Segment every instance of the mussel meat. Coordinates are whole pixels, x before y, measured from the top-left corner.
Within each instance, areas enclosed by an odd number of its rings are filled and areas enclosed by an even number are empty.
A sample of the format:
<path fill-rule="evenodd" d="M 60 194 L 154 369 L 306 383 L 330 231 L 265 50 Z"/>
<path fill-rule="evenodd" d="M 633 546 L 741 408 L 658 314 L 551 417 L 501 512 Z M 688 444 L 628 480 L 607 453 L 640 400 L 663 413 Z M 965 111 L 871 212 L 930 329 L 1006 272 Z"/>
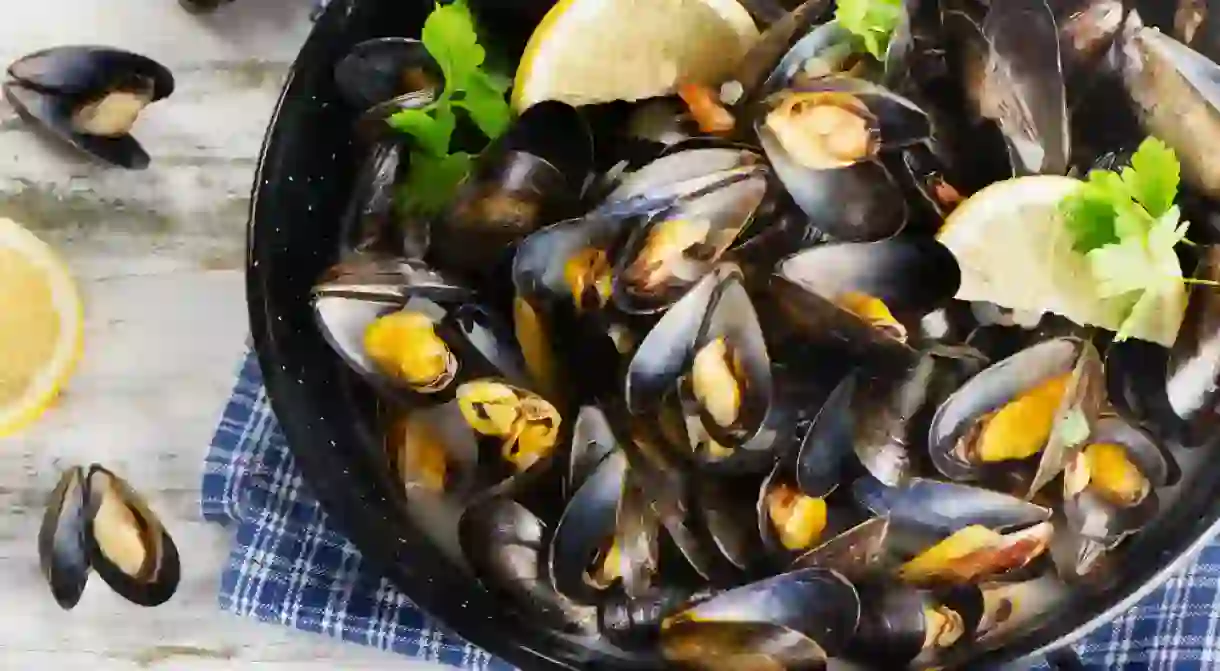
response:
<path fill-rule="evenodd" d="M 899 567 L 898 577 L 909 584 L 930 586 L 971 584 L 998 577 L 1025 566 L 1045 552 L 1049 547 L 1054 531 L 1051 522 L 1042 522 L 1021 530 L 1008 533 L 1001 533 L 980 525 L 963 527 L 948 537 L 922 552 Z"/>
<path fill-rule="evenodd" d="M 11 64 L 8 69 L 9 80 L 3 85 L 4 95 L 21 117 L 81 151 L 105 162 L 129 169 L 143 169 L 150 163 L 149 155 L 130 133 L 141 111 L 148 105 L 171 95 L 174 89 L 174 77 L 164 66 L 144 56 L 113 48 L 89 46 L 69 46 L 49 49 L 28 55 Z"/>
<path fill-rule="evenodd" d="M 782 553 L 802 553 L 813 547 L 821 541 L 828 524 L 828 508 L 825 499 L 802 493 L 788 475 L 787 463 L 781 461 L 763 482 L 757 503 L 758 527 L 765 544 L 769 549 Z"/>

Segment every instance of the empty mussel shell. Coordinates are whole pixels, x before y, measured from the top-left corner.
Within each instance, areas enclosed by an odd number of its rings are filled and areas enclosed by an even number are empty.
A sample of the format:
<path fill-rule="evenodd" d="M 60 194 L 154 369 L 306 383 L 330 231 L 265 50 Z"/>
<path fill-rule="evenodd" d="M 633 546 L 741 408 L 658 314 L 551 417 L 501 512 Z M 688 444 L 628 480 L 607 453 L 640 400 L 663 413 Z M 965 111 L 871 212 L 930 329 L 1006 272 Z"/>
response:
<path fill-rule="evenodd" d="M 39 530 L 38 545 L 41 570 L 50 587 L 56 602 L 65 610 L 73 608 L 79 601 L 87 582 L 90 566 L 84 539 L 86 511 L 84 471 L 79 467 L 73 467 L 65 471 L 49 499 L 48 507 Z"/>
<path fill-rule="evenodd" d="M 852 483 L 852 493 L 857 503 L 877 516 L 889 516 L 892 524 L 922 528 L 945 537 L 967 526 L 978 525 L 997 531 L 1028 526 L 1051 519 L 1051 510 L 1016 497 L 982 488 L 922 478 L 912 478 L 901 487 L 886 487 L 874 478 L 865 476 Z"/>
<path fill-rule="evenodd" d="M 142 169 L 150 163 L 149 155 L 129 133 L 144 107 L 169 96 L 174 90 L 174 77 L 164 66 L 146 57 L 122 50 L 97 46 L 64 46 L 37 52 L 24 57 L 8 66 L 9 81 L 4 84 L 5 96 L 22 118 L 40 127 L 59 139 L 103 161 L 131 169 Z"/>
<path fill-rule="evenodd" d="M 179 553 L 173 540 L 142 497 L 123 480 L 108 470 L 96 464 L 90 467 L 86 476 L 86 515 L 84 539 L 90 566 L 117 594 L 134 603 L 144 606 L 157 606 L 169 600 L 177 589 L 181 573 Z"/>
<path fill-rule="evenodd" d="M 550 625 L 566 631 L 593 632 L 597 625 L 597 613 L 593 608 L 575 604 L 557 592 L 541 569 L 546 547 L 547 526 L 527 508 L 509 498 L 493 497 L 471 506 L 462 516 L 458 526 L 460 542 L 465 556 L 479 579 L 490 592 L 504 596 L 506 605 L 515 605 L 526 609 L 529 616 L 538 617 Z"/>
<path fill-rule="evenodd" d="M 340 94 L 347 103 L 362 111 L 403 96 L 413 95 L 435 97 L 443 87 L 443 74 L 423 43 L 416 39 L 397 37 L 387 37 L 367 40 L 354 46 L 348 54 L 337 63 L 334 69 L 334 79 Z"/>

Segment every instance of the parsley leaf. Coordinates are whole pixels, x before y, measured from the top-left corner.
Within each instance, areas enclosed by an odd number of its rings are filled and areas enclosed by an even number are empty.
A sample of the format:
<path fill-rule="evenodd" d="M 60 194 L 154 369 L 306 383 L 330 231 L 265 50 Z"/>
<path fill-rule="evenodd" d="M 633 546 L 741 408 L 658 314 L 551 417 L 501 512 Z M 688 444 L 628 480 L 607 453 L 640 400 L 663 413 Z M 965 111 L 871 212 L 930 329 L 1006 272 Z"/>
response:
<path fill-rule="evenodd" d="M 395 129 L 413 136 L 420 148 L 433 156 L 445 156 L 448 152 L 450 140 L 456 124 L 456 119 L 450 107 L 438 107 L 431 113 L 417 109 L 408 109 L 398 112 L 389 119 L 389 124 Z"/>
<path fill-rule="evenodd" d="M 461 89 L 472 73 L 478 71 L 486 56 L 485 50 L 478 43 L 473 17 L 465 0 L 458 0 L 446 5 L 438 5 L 426 20 L 422 31 L 421 40 L 431 56 L 437 61 L 443 71 L 447 90 Z"/>
<path fill-rule="evenodd" d="M 904 10 L 902 0 L 839 0 L 836 12 L 836 19 L 841 26 L 862 40 L 867 51 L 877 59 L 883 61 L 893 32 L 899 24 Z"/>
<path fill-rule="evenodd" d="M 1173 204 L 1177 194 L 1180 178 L 1180 165 L 1173 150 L 1156 138 L 1148 138 L 1140 146 L 1131 159 L 1131 165 L 1122 171 L 1122 180 L 1131 196 L 1136 201 L 1153 217 L 1159 217 L 1166 213 Z"/>
<path fill-rule="evenodd" d="M 473 160 L 471 153 L 459 152 L 438 157 L 422 152 L 412 152 L 410 167 L 406 178 L 399 191 L 398 207 L 403 212 L 428 216 L 437 214 L 444 210 L 457 187 L 470 171 Z"/>
<path fill-rule="evenodd" d="M 489 138 L 499 137 L 506 129 L 511 119 L 511 110 L 503 95 L 503 90 L 497 90 L 498 83 L 479 70 L 468 80 L 465 95 L 460 101 L 455 101 L 454 105 L 459 106 L 466 110 L 479 128 Z"/>

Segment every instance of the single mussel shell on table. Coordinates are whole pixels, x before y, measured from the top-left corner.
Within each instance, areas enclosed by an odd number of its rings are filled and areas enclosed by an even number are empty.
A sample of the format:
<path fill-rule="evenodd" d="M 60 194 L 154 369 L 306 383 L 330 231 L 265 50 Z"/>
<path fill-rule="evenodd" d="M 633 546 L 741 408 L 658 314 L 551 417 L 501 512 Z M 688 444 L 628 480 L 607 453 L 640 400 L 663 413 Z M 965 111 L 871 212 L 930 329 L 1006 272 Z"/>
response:
<path fill-rule="evenodd" d="M 657 567 L 659 522 L 649 505 L 639 482 L 632 477 L 627 456 L 622 450 L 615 450 L 605 457 L 571 497 L 559 521 L 549 549 L 547 562 L 552 582 L 557 591 L 580 603 L 596 603 L 606 591 L 618 584 L 629 597 L 641 596 L 648 590 Z"/>
<path fill-rule="evenodd" d="M 759 155 L 749 148 L 717 143 L 711 145 L 680 145 L 635 173 L 610 194 L 599 210 L 610 216 L 643 215 L 615 259 L 611 276 L 611 299 L 616 307 L 628 314 L 654 314 L 671 306 L 701 280 L 750 226 L 766 199 L 768 169 Z"/>
<path fill-rule="evenodd" d="M 1185 446 L 1196 446 L 1211 439 L 1209 432 L 1217 420 L 1220 384 L 1220 296 L 1212 285 L 1198 284 L 1191 289 L 1185 317 L 1177 338 L 1170 351 L 1166 370 L 1165 391 L 1172 416 L 1170 423 L 1181 427 L 1177 437 Z M 1195 278 L 1207 283 L 1220 282 L 1220 246 L 1205 247 Z"/>
<path fill-rule="evenodd" d="M 474 302 L 472 293 L 416 261 L 381 258 L 357 258 L 334 267 L 314 288 L 313 303 L 316 322 L 330 345 L 349 367 L 384 394 L 409 401 L 442 402 L 450 400 L 457 385 L 466 380 L 487 376 L 502 376 L 516 384 L 526 384 L 525 366 L 507 325 L 501 323 L 496 314 Z"/>
<path fill-rule="evenodd" d="M 794 201 L 809 216 L 812 225 L 833 238 L 845 241 L 870 241 L 891 237 L 906 227 L 909 213 L 900 185 L 878 159 L 880 152 L 911 146 L 931 137 L 931 123 L 926 113 L 910 101 L 868 81 L 843 77 L 827 77 L 775 93 L 760 102 L 754 129 L 772 167 Z"/>
<path fill-rule="evenodd" d="M 1099 419 L 1086 444 L 1067 466 L 1063 477 L 1064 512 L 1068 525 L 1085 541 L 1070 570 L 1079 576 L 1088 573 L 1093 563 L 1128 536 L 1142 529 L 1160 510 L 1156 489 L 1169 483 L 1171 468 L 1170 457 L 1157 443 L 1153 435 L 1116 415 L 1105 415 Z"/>
<path fill-rule="evenodd" d="M 173 540 L 147 502 L 128 483 L 101 466 L 94 464 L 89 468 L 85 481 L 86 509 L 84 531 L 84 544 L 90 566 L 112 590 L 132 603 L 143 606 L 157 606 L 169 600 L 177 589 L 181 574 L 179 553 Z"/>
<path fill-rule="evenodd" d="M 542 227 L 573 215 L 576 211 L 593 165 L 593 140 L 588 123 L 577 109 L 555 100 L 534 105 L 517 118 L 505 133 L 480 155 L 471 173 L 459 187 L 447 210 L 439 219 L 433 237 L 432 251 L 442 267 L 476 275 L 486 275 L 506 256 L 511 246 Z"/>
<path fill-rule="evenodd" d="M 1086 436 L 1105 401 L 1104 374 L 1100 357 L 1090 342 L 1062 336 L 1038 343 L 994 364 L 970 379 L 940 406 L 929 428 L 928 446 L 933 463 L 944 476 L 957 481 L 986 480 L 990 474 L 1018 469 L 1021 463 L 1037 458 L 1037 468 L 1025 492 L 1031 496 L 1062 471 Z"/>
<path fill-rule="evenodd" d="M 574 603 L 556 591 L 543 570 L 548 534 L 545 523 L 521 504 L 505 497 L 493 497 L 477 503 L 466 510 L 459 523 L 459 538 L 464 555 L 478 578 L 489 591 L 503 597 L 506 605 L 523 608 L 526 616 L 541 618 L 546 624 L 568 632 L 593 633 L 597 625 L 595 609 Z"/>
<path fill-rule="evenodd" d="M 86 519 L 85 478 L 83 469 L 75 466 L 66 470 L 49 498 L 48 507 L 39 529 L 38 544 L 41 570 L 50 587 L 56 602 L 66 611 L 76 606 L 82 596 L 91 569 L 84 539 Z"/>
<path fill-rule="evenodd" d="M 1065 174 L 1070 164 L 1069 118 L 1058 30 L 1054 15 L 1046 0 L 1012 0 L 1007 2 L 991 2 L 982 17 L 959 2 L 944 13 L 946 29 L 955 39 L 966 100 L 976 120 L 994 123 L 1004 138 L 1009 154 L 1009 175 Z"/>
<path fill-rule="evenodd" d="M 400 110 L 421 107 L 436 99 L 444 87 L 444 78 L 441 69 L 420 40 L 401 37 L 386 37 L 367 40 L 354 46 L 349 53 L 334 66 L 334 80 L 340 94 L 346 103 L 363 112 L 362 121 L 380 121 Z"/>
<path fill-rule="evenodd" d="M 821 668 L 826 656 L 840 654 L 855 631 L 859 620 L 861 605 L 856 589 L 842 576 L 827 569 L 811 568 L 787 572 L 744 585 L 712 596 L 672 615 L 662 622 L 661 647 L 668 658 L 707 665 L 715 662 L 703 655 L 728 654 L 740 660 L 739 655 L 767 655 L 768 647 L 740 650 L 738 646 L 756 642 L 758 632 L 768 632 L 761 640 L 772 640 L 777 633 L 785 640 L 801 641 L 802 658 L 781 661 L 796 664 L 777 668 Z M 776 650 L 788 650 L 789 646 L 779 646 Z"/>
<path fill-rule="evenodd" d="M 169 70 L 152 59 L 122 50 L 98 46 L 64 46 L 37 52 L 21 58 L 10 65 L 3 89 L 6 98 L 21 117 L 81 151 L 105 162 L 129 169 L 143 169 L 151 162 L 148 154 L 130 132 L 145 106 L 172 95 L 175 80 Z"/>
<path fill-rule="evenodd" d="M 666 402 L 677 396 L 686 440 L 680 449 L 689 448 L 697 465 L 732 472 L 760 472 L 769 467 L 776 447 L 787 430 L 786 414 L 780 407 L 773 387 L 771 366 L 758 317 L 744 287 L 740 271 L 733 264 L 720 264 L 660 319 L 638 347 L 627 369 L 625 396 L 628 410 L 635 416 L 650 416 L 661 411 Z"/>

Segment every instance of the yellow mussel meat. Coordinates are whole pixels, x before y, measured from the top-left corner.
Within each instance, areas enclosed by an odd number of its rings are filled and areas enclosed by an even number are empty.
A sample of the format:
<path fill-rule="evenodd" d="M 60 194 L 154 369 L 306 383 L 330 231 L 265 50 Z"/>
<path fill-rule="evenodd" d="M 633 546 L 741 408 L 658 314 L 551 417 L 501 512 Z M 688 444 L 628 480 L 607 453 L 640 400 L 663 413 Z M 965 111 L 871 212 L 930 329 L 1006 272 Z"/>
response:
<path fill-rule="evenodd" d="M 458 366 L 457 360 L 444 341 L 436 334 L 434 321 L 425 314 L 411 311 L 399 311 L 382 316 L 369 325 L 364 334 L 365 351 L 382 373 L 396 380 L 402 381 L 420 393 L 430 393 L 442 390 L 450 384 L 456 374 Z"/>
<path fill-rule="evenodd" d="M 772 525 L 782 545 L 789 550 L 797 551 L 810 548 L 819 540 L 827 525 L 827 506 L 823 499 L 804 495 L 791 486 L 781 484 L 770 489 L 766 495 L 766 505 Z"/>

